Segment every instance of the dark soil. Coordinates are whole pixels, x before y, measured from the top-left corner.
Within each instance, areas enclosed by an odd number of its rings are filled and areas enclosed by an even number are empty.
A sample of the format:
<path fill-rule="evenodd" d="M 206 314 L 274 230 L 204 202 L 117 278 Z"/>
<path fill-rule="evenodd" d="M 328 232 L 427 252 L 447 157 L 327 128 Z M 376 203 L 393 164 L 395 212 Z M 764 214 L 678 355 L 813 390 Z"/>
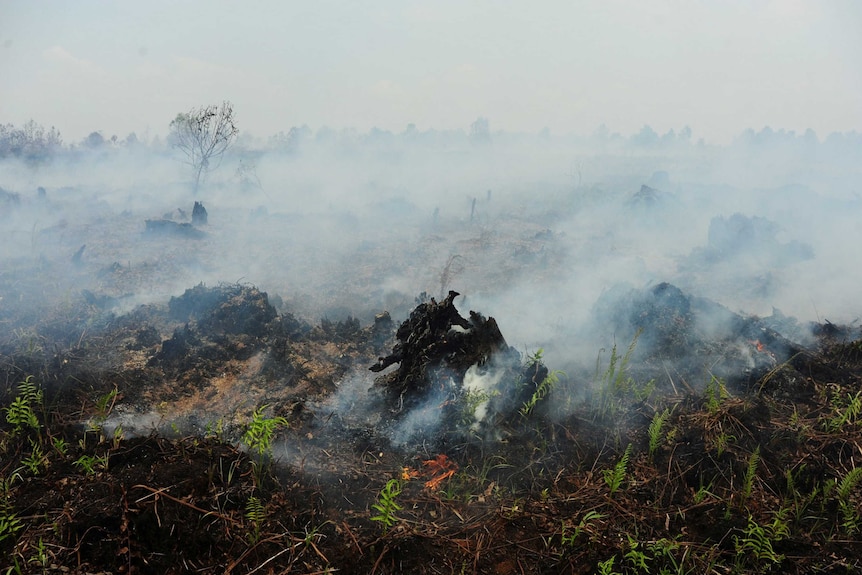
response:
<path fill-rule="evenodd" d="M 424 301 L 398 328 L 386 313 L 366 327 L 353 317 L 311 325 L 276 307 L 254 286 L 197 286 L 167 303 L 113 316 L 85 299 L 52 317 L 31 317 L 34 339 L 12 336 L 0 342 L 0 378 L 5 416 L 0 422 L 0 568 L 11 573 L 597 573 L 862 573 L 862 474 L 857 463 L 862 453 L 862 342 L 856 329 L 828 324 L 817 326 L 810 342 L 786 338 L 788 317 L 745 318 L 667 284 L 614 294 L 618 301 L 596 307 L 632 339 L 602 358 L 598 372 L 555 374 L 536 356 L 521 359 L 507 344 L 492 318 L 462 318 L 444 302 Z M 443 427 L 422 427 L 402 442 L 392 432 L 429 399 Z M 481 377 L 501 366 L 506 375 L 481 398 L 467 389 L 467 371 L 475 365 Z M 276 424 L 271 449 L 247 449 L 255 415 Z M 26 393 L 20 382 L 31 381 L 44 395 L 30 401 L 37 425 L 15 422 Z M 377 382 L 360 379 L 376 361 L 400 365 Z M 702 359 L 723 358 L 721 371 L 704 372 Z M 451 388 L 442 403 L 435 403 L 445 370 Z M 726 320 L 707 330 L 697 319 L 705 314 Z M 477 422 L 476 402 L 486 400 L 488 414 Z M 394 492 L 388 514 L 384 512 L 387 484 Z M 406 412 L 395 413 L 402 394 L 408 394 Z"/>

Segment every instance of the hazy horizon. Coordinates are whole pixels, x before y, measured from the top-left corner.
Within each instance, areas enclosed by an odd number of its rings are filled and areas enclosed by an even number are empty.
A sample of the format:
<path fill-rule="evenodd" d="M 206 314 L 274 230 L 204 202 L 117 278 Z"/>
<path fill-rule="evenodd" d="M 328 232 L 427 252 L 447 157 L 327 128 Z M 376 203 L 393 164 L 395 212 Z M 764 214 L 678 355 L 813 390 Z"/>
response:
<path fill-rule="evenodd" d="M 175 114 L 197 106 L 229 100 L 235 104 L 240 131 L 261 138 L 302 125 L 364 131 L 376 128 L 400 134 L 411 123 L 421 130 L 466 130 L 479 117 L 489 118 L 492 131 L 589 135 L 604 125 L 610 133 L 634 134 L 647 124 L 659 134 L 690 127 L 693 139 L 723 145 L 747 129 L 812 130 L 822 139 L 832 132 L 862 131 L 862 34 L 862 7 L 851 1 L 699 2 L 548 2 L 537 5 L 485 2 L 460 3 L 378 2 L 370 6 L 344 2 L 297 3 L 261 2 L 240 5 L 224 2 L 200 2 L 135 4 L 91 1 L 66 3 L 0 1 L 0 122 L 20 125 L 30 120 L 59 129 L 67 143 L 78 142 L 94 131 L 121 139 L 133 131 L 140 138 L 164 137 Z"/>
<path fill-rule="evenodd" d="M 51 259 L 70 282 L 58 299 L 83 288 L 123 299 L 123 309 L 168 298 L 199 282 L 240 281 L 256 284 L 310 316 L 408 310 L 417 294 L 442 292 L 441 273 L 456 256 L 459 270 L 448 284 L 466 296 L 458 303 L 494 316 L 518 348 L 558 342 L 559 354 L 574 354 L 583 330 L 597 334 L 591 309 L 620 284 L 641 287 L 668 282 L 746 314 L 768 315 L 774 307 L 801 320 L 857 321 L 855 247 L 859 234 L 862 121 L 862 36 L 856 33 L 862 9 L 852 2 L 623 2 L 543 3 L 539 8 L 490 2 L 421 4 L 383 1 L 368 8 L 349 3 L 119 3 L 87 1 L 72 4 L 0 2 L 0 124 L 21 127 L 29 120 L 59 129 L 67 146 L 48 162 L 0 161 L 0 187 L 7 193 L 0 214 L 7 236 L 0 258 L 25 268 Z M 241 136 L 194 196 L 182 154 L 165 146 L 169 122 L 181 111 L 230 100 Z M 203 240 L 154 239 L 143 233 L 145 220 L 188 213 L 194 200 L 203 200 L 212 214 Z M 92 131 L 121 140 L 134 131 L 145 145 L 77 145 Z M 305 124 L 311 132 L 293 140 L 269 137 Z M 86 274 L 65 267 L 83 244 Z M 468 135 L 478 117 L 489 120 L 482 139 Z"/>

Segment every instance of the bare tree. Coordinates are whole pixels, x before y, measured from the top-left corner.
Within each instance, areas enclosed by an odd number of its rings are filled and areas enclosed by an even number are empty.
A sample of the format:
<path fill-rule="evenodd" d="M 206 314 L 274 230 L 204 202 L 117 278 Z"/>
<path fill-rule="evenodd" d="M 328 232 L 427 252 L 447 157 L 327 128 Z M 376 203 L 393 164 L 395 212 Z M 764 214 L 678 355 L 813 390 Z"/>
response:
<path fill-rule="evenodd" d="M 186 113 L 181 113 L 170 123 L 170 137 L 173 146 L 183 152 L 189 165 L 194 169 L 194 192 L 197 193 L 201 180 L 209 170 L 217 166 L 225 152 L 237 136 L 238 130 L 235 124 L 232 103 L 225 101 L 221 106 L 211 105 L 193 109 Z"/>

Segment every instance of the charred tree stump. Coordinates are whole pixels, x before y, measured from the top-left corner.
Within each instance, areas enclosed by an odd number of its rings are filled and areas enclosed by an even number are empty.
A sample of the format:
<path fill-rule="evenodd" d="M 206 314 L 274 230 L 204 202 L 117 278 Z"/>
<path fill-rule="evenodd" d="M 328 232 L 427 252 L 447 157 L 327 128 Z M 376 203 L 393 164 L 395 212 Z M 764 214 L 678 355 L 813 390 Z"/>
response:
<path fill-rule="evenodd" d="M 197 226 L 202 225 L 206 225 L 208 222 L 208 214 L 202 203 L 196 201 L 193 208 L 192 215 L 192 224 Z"/>
<path fill-rule="evenodd" d="M 461 386 L 466 372 L 473 365 L 482 366 L 493 357 L 499 357 L 517 364 L 520 360 L 520 355 L 515 349 L 508 346 L 493 317 L 486 318 L 478 313 L 471 311 L 469 320 L 461 317 L 452 301 L 460 294 L 450 290 L 448 296 L 439 303 L 433 298 L 428 302 L 420 303 L 396 331 L 396 342 L 390 355 L 379 358 L 377 363 L 369 368 L 372 372 L 379 372 L 394 364 L 399 364 L 398 369 L 377 378 L 375 385 L 387 391 L 392 398 L 409 405 L 424 397 L 431 389 L 452 382 L 457 387 Z"/>

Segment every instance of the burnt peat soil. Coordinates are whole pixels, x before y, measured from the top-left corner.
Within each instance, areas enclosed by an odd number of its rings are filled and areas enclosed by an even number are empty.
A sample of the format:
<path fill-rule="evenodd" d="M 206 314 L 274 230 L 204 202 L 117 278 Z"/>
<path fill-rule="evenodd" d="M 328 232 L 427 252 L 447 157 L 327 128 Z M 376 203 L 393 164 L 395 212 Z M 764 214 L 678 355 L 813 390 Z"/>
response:
<path fill-rule="evenodd" d="M 373 319 L 304 320 L 248 284 L 196 285 L 178 297 L 121 311 L 122 282 L 136 283 L 127 265 L 101 270 L 117 284 L 110 297 L 92 291 L 66 292 L 41 262 L 2 272 L 0 380 L 4 413 L 0 423 L 0 564 L 4 573 L 604 573 L 862 573 L 862 465 L 862 344 L 857 330 L 824 322 L 799 342 L 790 317 L 741 317 L 666 284 L 619 294 L 608 317 L 622 343 L 600 355 L 596 366 L 559 372 L 536 351 L 522 356 L 507 347 L 492 317 L 463 317 L 427 295 Z M 502 373 L 492 387 L 466 388 L 470 364 L 481 374 Z M 724 329 L 701 332 L 697 316 L 725 314 Z M 528 242 L 518 247 L 523 258 L 555 257 Z M 450 258 L 440 279 L 445 288 L 459 262 Z M 493 236 L 477 238 L 475 249 L 493 249 Z M 52 304 L 27 307 L 39 293 Z M 379 377 L 368 368 L 399 365 Z"/>

